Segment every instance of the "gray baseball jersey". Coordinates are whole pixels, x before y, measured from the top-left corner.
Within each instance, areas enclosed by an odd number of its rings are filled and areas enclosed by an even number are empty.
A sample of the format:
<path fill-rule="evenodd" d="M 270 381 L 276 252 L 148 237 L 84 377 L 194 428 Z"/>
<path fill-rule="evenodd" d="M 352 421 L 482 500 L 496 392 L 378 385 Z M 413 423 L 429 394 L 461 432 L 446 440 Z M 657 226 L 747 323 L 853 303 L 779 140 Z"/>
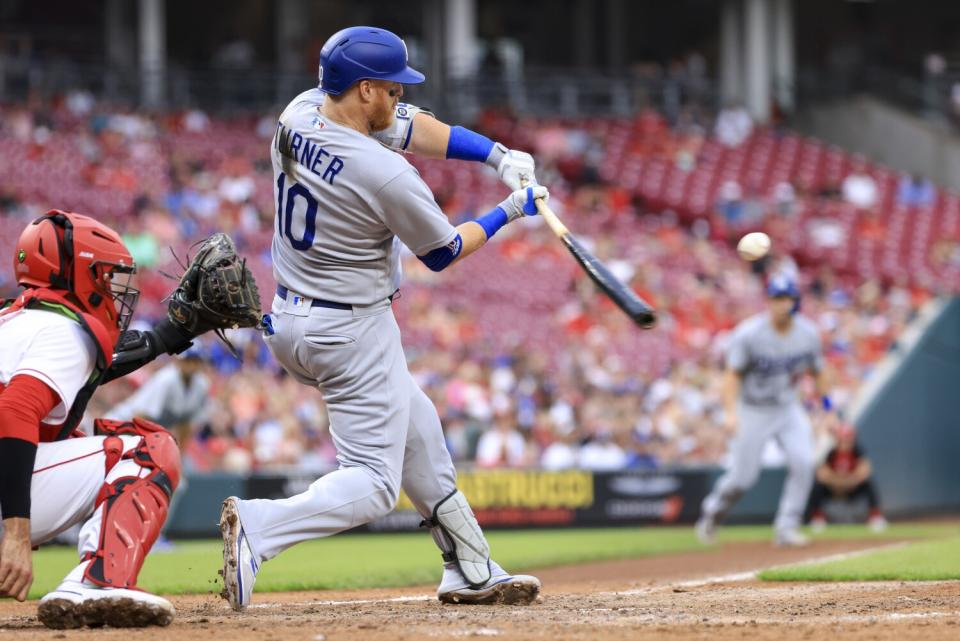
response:
<path fill-rule="evenodd" d="M 733 332 L 727 355 L 727 366 L 742 374 L 741 401 L 751 405 L 776 406 L 789 405 L 797 400 L 796 384 L 802 374 L 809 371 L 816 372 L 823 367 L 822 349 L 818 331 L 813 322 L 804 316 L 795 316 L 787 334 L 780 334 L 772 325 L 769 314 L 762 313 L 742 321 Z"/>
<path fill-rule="evenodd" d="M 303 296 L 365 306 L 389 297 L 400 286 L 399 255 L 396 237 L 419 256 L 452 242 L 457 234 L 415 168 L 401 155 L 386 148 L 369 136 L 338 124 L 323 116 L 318 110 L 326 94 L 314 88 L 297 96 L 281 114 L 271 150 L 277 210 L 272 248 L 274 276 L 279 283 Z"/>

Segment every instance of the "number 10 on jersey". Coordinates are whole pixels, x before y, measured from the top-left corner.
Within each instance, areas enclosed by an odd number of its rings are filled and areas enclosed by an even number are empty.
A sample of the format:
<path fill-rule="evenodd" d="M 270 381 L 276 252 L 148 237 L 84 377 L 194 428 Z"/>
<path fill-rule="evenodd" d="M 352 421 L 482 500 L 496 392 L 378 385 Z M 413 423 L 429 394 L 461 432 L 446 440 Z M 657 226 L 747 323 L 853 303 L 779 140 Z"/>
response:
<path fill-rule="evenodd" d="M 280 172 L 277 178 L 277 234 L 287 238 L 294 250 L 305 251 L 311 248 L 315 238 L 317 209 L 318 203 L 315 197 L 301 184 L 291 181 L 289 188 L 285 188 L 287 180 L 285 173 Z M 296 238 L 292 230 L 294 213 L 297 197 L 301 197 L 306 205 L 304 215 L 303 234 L 301 238 Z"/>

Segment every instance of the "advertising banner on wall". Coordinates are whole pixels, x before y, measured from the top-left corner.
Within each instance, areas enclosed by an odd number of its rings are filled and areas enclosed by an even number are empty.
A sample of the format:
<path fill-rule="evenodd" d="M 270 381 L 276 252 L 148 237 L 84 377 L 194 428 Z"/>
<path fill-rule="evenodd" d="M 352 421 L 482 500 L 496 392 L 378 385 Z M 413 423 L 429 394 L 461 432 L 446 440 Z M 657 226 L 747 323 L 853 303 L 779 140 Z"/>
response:
<path fill-rule="evenodd" d="M 659 471 L 629 471 L 597 473 L 580 470 L 552 471 L 530 470 L 475 470 L 459 472 L 458 485 L 470 502 L 481 525 L 486 529 L 580 526 L 592 526 L 691 523 L 696 519 L 700 503 L 709 489 L 710 472 L 695 470 Z M 248 479 L 247 496 L 253 498 L 284 498 L 303 491 L 316 479 L 315 475 L 256 476 Z M 417 529 L 421 519 L 406 495 L 402 493 L 395 512 L 367 526 L 368 531 L 400 531 Z"/>

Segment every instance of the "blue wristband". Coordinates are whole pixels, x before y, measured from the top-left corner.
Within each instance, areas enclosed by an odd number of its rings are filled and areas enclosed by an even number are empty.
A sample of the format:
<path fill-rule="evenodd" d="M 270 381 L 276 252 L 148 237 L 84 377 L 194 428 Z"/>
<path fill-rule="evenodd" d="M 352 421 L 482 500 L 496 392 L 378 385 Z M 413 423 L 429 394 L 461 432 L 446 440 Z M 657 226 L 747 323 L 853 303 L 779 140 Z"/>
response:
<path fill-rule="evenodd" d="M 474 222 L 478 223 L 484 230 L 488 240 L 502 227 L 508 222 L 508 216 L 504 209 L 498 207 L 476 219 Z"/>
<path fill-rule="evenodd" d="M 485 162 L 494 146 L 494 142 L 485 136 L 460 126 L 453 126 L 450 131 L 450 135 L 446 152 L 446 159 L 457 159 L 470 161 Z"/>
<path fill-rule="evenodd" d="M 833 407 L 832 401 L 828 395 L 824 395 L 821 400 L 822 402 L 822 406 L 825 411 L 832 411 Z"/>

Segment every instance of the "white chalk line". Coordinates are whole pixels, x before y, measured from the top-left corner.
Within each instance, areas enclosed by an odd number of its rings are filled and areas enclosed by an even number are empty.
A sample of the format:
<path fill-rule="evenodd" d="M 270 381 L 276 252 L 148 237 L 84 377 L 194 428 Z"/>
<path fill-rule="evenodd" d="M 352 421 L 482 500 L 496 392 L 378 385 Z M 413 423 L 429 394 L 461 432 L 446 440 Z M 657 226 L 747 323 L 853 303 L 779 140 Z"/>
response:
<path fill-rule="evenodd" d="M 376 599 L 329 600 L 302 601 L 300 602 L 287 602 L 265 603 L 250 605 L 247 609 L 264 609 L 285 608 L 293 606 L 300 606 L 304 607 L 315 606 L 331 606 L 354 605 L 380 604 L 430 601 L 438 597 L 426 595 L 411 596 Z"/>
<path fill-rule="evenodd" d="M 718 575 L 671 583 L 666 586 L 655 586 L 612 593 L 622 595 L 635 595 L 646 594 L 666 588 L 695 588 L 718 583 L 729 583 L 753 580 L 762 572 L 766 571 L 793 568 L 845 560 L 868 555 L 880 551 L 896 549 L 906 546 L 909 542 L 899 542 L 891 544 L 879 546 L 848 552 L 831 554 L 790 563 L 759 567 L 748 571 Z"/>

